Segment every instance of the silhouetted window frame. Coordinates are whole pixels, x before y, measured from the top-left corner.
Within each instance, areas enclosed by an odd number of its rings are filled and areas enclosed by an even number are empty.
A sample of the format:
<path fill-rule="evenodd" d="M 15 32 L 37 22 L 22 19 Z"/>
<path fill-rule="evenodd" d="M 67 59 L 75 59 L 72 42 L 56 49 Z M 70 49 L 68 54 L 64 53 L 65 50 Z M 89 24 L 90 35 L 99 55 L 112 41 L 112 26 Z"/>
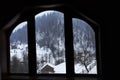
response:
<path fill-rule="evenodd" d="M 9 38 L 12 31 L 18 24 L 24 21 L 27 21 L 28 23 L 27 30 L 28 28 L 28 56 L 29 71 L 28 74 L 22 73 L 10 73 L 10 50 L 8 45 L 7 48 L 7 66 L 7 71 L 9 75 L 20 75 L 33 77 L 38 76 L 64 76 L 68 78 L 73 77 L 100 77 L 102 72 L 101 71 L 101 62 L 100 57 L 101 59 L 100 52 L 100 29 L 99 24 L 98 24 L 83 14 L 79 12 L 71 6 L 60 4 L 57 4 L 53 5 L 47 5 L 31 7 L 26 8 L 21 12 L 17 15 L 16 16 L 13 20 L 10 25 L 7 26 L 7 36 L 8 43 L 6 44 L 10 45 L 10 43 Z M 35 31 L 35 15 L 39 13 L 48 10 L 53 10 L 61 12 L 64 14 L 64 24 L 65 40 L 65 46 L 66 52 L 65 50 L 66 60 L 66 74 L 37 74 L 36 65 L 36 45 L 35 36 L 36 38 Z M 72 22 L 72 18 L 76 18 L 81 19 L 88 23 L 92 28 L 95 32 L 96 51 L 97 65 L 97 74 L 75 74 L 74 71 L 74 60 L 73 56 L 74 51 L 73 46 L 73 35 Z M 29 54 L 29 53 L 33 53 L 31 54 Z M 68 41 L 69 39 L 69 43 Z M 72 61 L 69 61 L 70 60 Z"/>

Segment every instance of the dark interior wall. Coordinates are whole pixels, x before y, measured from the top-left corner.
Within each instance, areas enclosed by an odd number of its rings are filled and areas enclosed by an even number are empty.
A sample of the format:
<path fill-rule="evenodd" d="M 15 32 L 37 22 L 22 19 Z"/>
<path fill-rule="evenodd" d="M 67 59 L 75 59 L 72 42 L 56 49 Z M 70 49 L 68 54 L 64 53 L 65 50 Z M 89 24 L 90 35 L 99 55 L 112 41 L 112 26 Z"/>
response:
<path fill-rule="evenodd" d="M 98 19 L 95 17 L 99 17 L 97 14 L 99 10 L 98 8 L 99 6 L 98 4 L 100 3 L 96 0 L 81 0 L 79 1 L 75 0 L 67 2 L 68 1 L 62 0 L 28 0 L 30 1 L 24 0 L 15 0 L 13 1 L 9 0 L 11 1 L 7 0 L 1 0 L 0 3 L 0 11 L 1 9 L 0 14 L 1 14 L 0 17 L 0 21 L 3 23 L 0 23 L 1 26 L 4 26 L 7 22 L 11 20 L 11 18 L 13 18 L 16 14 L 17 13 L 18 13 L 26 7 L 37 5 L 42 5 L 55 4 L 64 3 L 70 5 L 72 7 L 74 7 L 80 11 L 84 13 L 90 17 L 95 18 L 93 19 Z"/>
<path fill-rule="evenodd" d="M 2 29 L 15 15 L 21 11 L 26 7 L 28 7 L 38 5 L 43 5 L 64 3 L 70 5 L 72 7 L 76 8 L 76 9 L 84 14 L 95 21 L 99 24 L 100 24 L 101 30 L 101 47 L 102 63 L 103 77 L 108 79 L 109 79 L 108 76 L 109 78 L 108 74 L 110 73 L 110 69 L 109 67 L 111 64 L 109 60 L 111 59 L 109 58 L 107 54 L 110 47 L 111 40 L 110 37 L 111 37 L 110 30 L 111 29 L 109 25 L 107 24 L 109 20 L 107 18 L 107 14 L 108 16 L 106 9 L 109 9 L 104 2 L 101 2 L 97 0 L 81 0 L 77 1 L 75 0 L 67 2 L 65 2 L 65 0 L 61 1 L 63 0 L 28 0 L 30 1 L 24 0 L 17 0 L 13 1 L 9 0 L 1 0 L 0 3 L 0 29 Z M 109 53 L 109 57 L 111 54 L 112 53 Z"/>

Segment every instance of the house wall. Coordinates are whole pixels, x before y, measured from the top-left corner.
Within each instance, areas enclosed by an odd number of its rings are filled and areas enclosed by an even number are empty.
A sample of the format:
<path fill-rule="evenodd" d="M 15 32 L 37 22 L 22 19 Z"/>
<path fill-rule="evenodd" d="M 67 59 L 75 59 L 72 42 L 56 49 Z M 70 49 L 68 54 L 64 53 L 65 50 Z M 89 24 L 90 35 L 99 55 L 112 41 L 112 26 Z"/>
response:
<path fill-rule="evenodd" d="M 41 71 L 41 73 L 47 73 L 51 72 L 54 73 L 54 68 L 51 67 L 47 65 L 47 66 L 44 67 Z"/>

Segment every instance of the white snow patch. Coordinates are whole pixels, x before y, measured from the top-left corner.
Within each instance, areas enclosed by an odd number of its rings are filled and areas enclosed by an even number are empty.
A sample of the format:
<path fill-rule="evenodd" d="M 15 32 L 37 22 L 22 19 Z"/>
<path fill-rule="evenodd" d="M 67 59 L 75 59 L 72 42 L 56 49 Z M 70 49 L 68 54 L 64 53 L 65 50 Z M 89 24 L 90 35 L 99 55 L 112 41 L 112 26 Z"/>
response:
<path fill-rule="evenodd" d="M 87 72 L 84 65 L 79 64 L 81 63 L 75 64 L 75 73 L 78 74 L 82 73 L 82 74 L 86 73 L 85 74 L 97 74 L 97 69 L 96 60 L 94 60 L 90 63 L 92 64 L 90 64 L 86 67 L 90 70 L 89 73 L 87 73 Z M 91 70 L 90 68 L 91 66 Z"/>
<path fill-rule="evenodd" d="M 12 61 L 12 58 L 15 54 L 17 58 L 21 61 L 23 60 L 23 53 L 24 51 L 27 55 L 28 53 L 27 49 L 28 45 L 26 44 L 22 44 L 20 45 L 18 44 L 16 49 L 11 49 L 11 45 L 10 48 L 10 58 Z"/>
<path fill-rule="evenodd" d="M 75 73 L 83 73 L 81 72 L 86 69 L 85 68 L 83 65 L 77 64 L 75 66 Z"/>
<path fill-rule="evenodd" d="M 97 67 L 95 66 L 90 70 L 89 74 L 97 74 Z"/>
<path fill-rule="evenodd" d="M 66 73 L 66 63 L 64 62 L 60 64 L 55 66 L 54 71 L 55 69 L 55 73 L 63 73 L 61 74 Z"/>
<path fill-rule="evenodd" d="M 12 57 L 15 55 L 16 55 L 18 59 L 22 60 L 22 56 L 23 58 L 22 53 L 23 51 L 19 49 L 12 49 L 10 52 L 10 56 L 12 61 Z"/>

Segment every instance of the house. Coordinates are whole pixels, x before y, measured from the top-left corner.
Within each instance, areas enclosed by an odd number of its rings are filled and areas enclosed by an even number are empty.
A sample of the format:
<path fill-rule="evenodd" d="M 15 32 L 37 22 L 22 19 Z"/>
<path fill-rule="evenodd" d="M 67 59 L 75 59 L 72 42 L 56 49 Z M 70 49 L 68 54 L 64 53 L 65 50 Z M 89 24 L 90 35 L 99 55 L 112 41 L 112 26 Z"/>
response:
<path fill-rule="evenodd" d="M 54 69 L 55 66 L 49 63 L 47 63 L 40 69 L 40 73 L 54 73 L 55 72 Z"/>

